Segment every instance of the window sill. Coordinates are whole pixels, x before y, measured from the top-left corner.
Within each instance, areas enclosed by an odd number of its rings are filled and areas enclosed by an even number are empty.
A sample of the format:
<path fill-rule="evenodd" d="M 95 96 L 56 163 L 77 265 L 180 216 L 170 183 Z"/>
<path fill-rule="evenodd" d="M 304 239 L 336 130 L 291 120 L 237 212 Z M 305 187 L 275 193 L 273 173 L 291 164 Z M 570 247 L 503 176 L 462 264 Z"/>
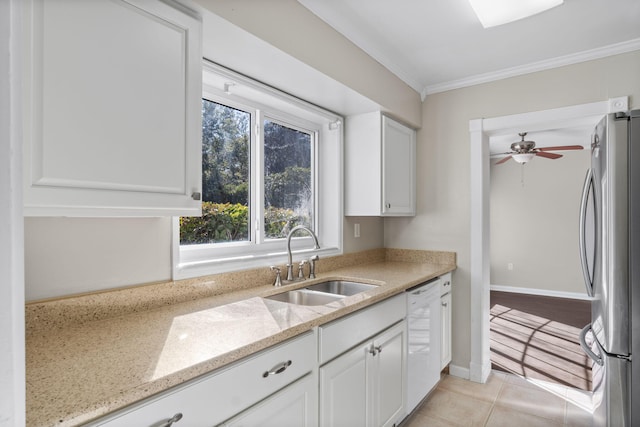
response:
<path fill-rule="evenodd" d="M 278 252 L 276 253 L 242 255 L 238 256 L 180 263 L 174 267 L 173 276 L 174 280 L 186 279 L 191 278 L 215 274 L 224 273 L 262 267 L 267 268 L 272 265 L 283 265 L 287 263 L 287 252 Z M 341 249 L 336 247 L 328 247 L 317 250 L 313 249 L 302 249 L 293 251 L 293 263 L 296 264 L 300 261 L 314 255 L 318 255 L 322 257 L 342 255 Z"/>

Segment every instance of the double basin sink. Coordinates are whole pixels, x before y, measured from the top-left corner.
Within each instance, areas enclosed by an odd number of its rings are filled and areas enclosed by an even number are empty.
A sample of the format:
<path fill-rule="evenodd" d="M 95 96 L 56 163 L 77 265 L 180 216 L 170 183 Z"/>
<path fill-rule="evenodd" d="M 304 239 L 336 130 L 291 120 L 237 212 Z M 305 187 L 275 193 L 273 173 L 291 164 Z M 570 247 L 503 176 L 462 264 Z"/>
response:
<path fill-rule="evenodd" d="M 284 292 L 265 297 L 267 299 L 279 301 L 293 304 L 310 306 L 325 305 L 330 303 L 377 287 L 376 285 L 340 280 L 332 280 L 318 283 L 304 288 Z"/>

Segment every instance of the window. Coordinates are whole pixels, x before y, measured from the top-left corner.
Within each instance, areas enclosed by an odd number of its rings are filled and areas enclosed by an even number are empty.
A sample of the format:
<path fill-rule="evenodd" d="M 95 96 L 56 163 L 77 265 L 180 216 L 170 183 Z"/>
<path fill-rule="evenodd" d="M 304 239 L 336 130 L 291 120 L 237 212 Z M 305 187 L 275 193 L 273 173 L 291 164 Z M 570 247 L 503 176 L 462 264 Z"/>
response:
<path fill-rule="evenodd" d="M 238 241 L 251 241 L 251 234 L 249 225 L 250 169 L 250 135 L 251 113 L 205 99 L 202 100 L 202 188 L 203 192 L 202 217 L 180 217 L 180 245 L 207 244 Z"/>
<path fill-rule="evenodd" d="M 342 229 L 342 134 L 340 117 L 217 66 L 205 63 L 205 76 L 202 105 L 202 158 L 203 200 L 201 217 L 185 217 L 174 220 L 174 279 L 274 264 L 282 264 L 286 259 L 286 238 L 290 230 L 297 225 L 305 225 L 317 234 L 321 245 L 320 255 L 341 253 Z M 312 249 L 311 239 L 303 233 L 292 240 L 293 253 Z"/>
<path fill-rule="evenodd" d="M 315 213 L 313 198 L 314 192 L 314 183 L 312 161 L 315 143 L 315 137 L 311 133 L 301 130 L 297 130 L 282 124 L 266 119 L 264 123 L 264 196 L 264 211 L 265 235 L 266 239 L 285 238 L 290 229 L 298 225 L 304 225 L 313 230 Z"/>

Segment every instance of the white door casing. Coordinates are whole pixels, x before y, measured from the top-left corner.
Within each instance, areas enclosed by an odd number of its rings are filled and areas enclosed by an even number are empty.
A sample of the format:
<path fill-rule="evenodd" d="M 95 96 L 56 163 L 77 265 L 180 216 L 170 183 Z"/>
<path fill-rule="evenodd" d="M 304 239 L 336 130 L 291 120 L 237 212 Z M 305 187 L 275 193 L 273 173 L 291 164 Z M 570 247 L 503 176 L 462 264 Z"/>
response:
<path fill-rule="evenodd" d="M 574 127 L 579 124 L 593 123 L 593 127 L 606 114 L 628 110 L 628 97 L 620 97 L 604 101 L 546 110 L 485 119 L 477 119 L 469 121 L 470 141 L 470 188 L 471 192 L 470 233 L 470 251 L 471 255 L 470 270 L 471 281 L 470 285 L 471 317 L 471 357 L 469 369 L 469 380 L 485 383 L 491 370 L 489 339 L 489 291 L 490 287 L 489 196 L 490 185 L 489 140 L 492 135 L 521 132 L 523 128 L 529 131 Z"/>
<path fill-rule="evenodd" d="M 25 425 L 25 380 L 24 297 L 24 247 L 22 205 L 22 146 L 21 83 L 22 69 L 21 65 L 22 41 L 20 22 L 23 4 L 22 0 L 0 1 L 0 52 L 4 55 L 0 59 L 0 201 L 0 283 L 0 380 L 0 426 L 5 427 Z"/>

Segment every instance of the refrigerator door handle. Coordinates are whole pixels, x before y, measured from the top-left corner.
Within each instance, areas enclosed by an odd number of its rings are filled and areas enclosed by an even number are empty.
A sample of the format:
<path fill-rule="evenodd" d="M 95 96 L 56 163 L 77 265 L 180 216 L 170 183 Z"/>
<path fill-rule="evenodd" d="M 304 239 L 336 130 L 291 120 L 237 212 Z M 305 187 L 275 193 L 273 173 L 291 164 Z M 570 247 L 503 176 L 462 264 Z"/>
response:
<path fill-rule="evenodd" d="M 596 363 L 601 366 L 605 363 L 604 362 L 601 356 L 597 355 L 592 351 L 590 347 L 586 342 L 586 335 L 591 329 L 592 324 L 589 324 L 584 327 L 580 333 L 579 338 L 580 344 L 582 348 L 589 357 Z"/>
<path fill-rule="evenodd" d="M 588 296 L 593 298 L 593 284 L 590 275 L 587 256 L 586 239 L 585 232 L 586 234 L 586 222 L 589 194 L 593 186 L 593 174 L 592 169 L 588 169 L 582 192 L 579 225 L 579 243 L 580 249 L 579 251 L 583 275 Z"/>

